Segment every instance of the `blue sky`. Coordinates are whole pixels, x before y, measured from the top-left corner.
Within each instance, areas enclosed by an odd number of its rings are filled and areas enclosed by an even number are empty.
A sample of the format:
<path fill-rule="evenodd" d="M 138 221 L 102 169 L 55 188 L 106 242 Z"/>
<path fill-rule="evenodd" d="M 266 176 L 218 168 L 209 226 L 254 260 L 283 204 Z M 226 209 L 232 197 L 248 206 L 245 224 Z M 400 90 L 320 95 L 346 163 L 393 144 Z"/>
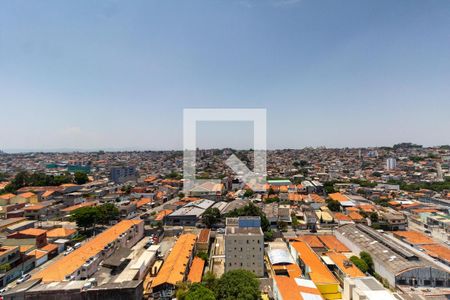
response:
<path fill-rule="evenodd" d="M 308 146 L 348 147 L 387 145 L 407 141 L 428 145 L 450 144 L 450 1 L 377 0 L 369 1 L 276 0 L 134 1 L 3 1 L 0 10 L 0 107 L 2 124 L 0 128 L 0 149 L 55 149 L 66 148 L 89 149 L 111 148 L 142 149 L 182 149 L 182 108 L 267 108 L 268 148 L 298 148 Z M 228 127 L 226 123 L 202 128 L 202 146 L 219 146 L 248 147 L 249 125 L 242 123 Z"/>

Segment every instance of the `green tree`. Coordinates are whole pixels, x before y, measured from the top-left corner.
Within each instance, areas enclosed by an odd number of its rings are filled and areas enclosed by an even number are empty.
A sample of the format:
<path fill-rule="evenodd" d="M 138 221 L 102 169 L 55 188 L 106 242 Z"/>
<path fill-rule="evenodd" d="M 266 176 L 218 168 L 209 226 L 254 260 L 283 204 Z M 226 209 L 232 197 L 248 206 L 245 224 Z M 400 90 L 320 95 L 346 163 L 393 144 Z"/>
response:
<path fill-rule="evenodd" d="M 277 224 L 278 229 L 283 232 L 286 232 L 288 228 L 288 224 L 286 222 L 282 221 L 278 221 Z"/>
<path fill-rule="evenodd" d="M 248 198 L 249 197 L 253 196 L 254 192 L 250 189 L 247 189 L 244 194 L 244 197 Z"/>
<path fill-rule="evenodd" d="M 89 181 L 87 174 L 84 172 L 78 171 L 74 173 L 74 182 L 79 185 L 84 184 Z"/>
<path fill-rule="evenodd" d="M 202 281 L 203 284 L 208 288 L 212 290 L 215 290 L 218 283 L 218 280 L 215 275 L 212 271 L 207 271 L 204 275 Z"/>
<path fill-rule="evenodd" d="M 272 230 L 270 228 L 269 230 L 264 232 L 264 240 L 267 241 L 273 241 L 274 239 L 274 235 Z"/>
<path fill-rule="evenodd" d="M 260 299 L 259 282 L 256 277 L 252 272 L 245 270 L 232 270 L 234 271 L 225 272 L 219 280 L 217 286 L 215 290 L 216 297 L 219 299 L 228 300 L 233 300 L 238 299 L 247 300 Z"/>
<path fill-rule="evenodd" d="M 192 285 L 191 283 L 187 281 L 182 281 L 184 282 L 178 282 L 176 286 L 176 298 L 179 300 L 185 300 L 188 292 Z"/>
<path fill-rule="evenodd" d="M 6 173 L 0 172 L 0 183 L 2 181 L 6 181 L 8 179 L 8 175 Z"/>
<path fill-rule="evenodd" d="M 364 273 L 367 273 L 369 269 L 369 268 L 365 261 L 356 256 L 351 256 L 350 259 L 351 262 L 359 269 Z"/>
<path fill-rule="evenodd" d="M 132 189 L 132 186 L 130 185 L 125 185 L 121 187 L 121 191 L 125 193 L 126 194 L 130 194 Z"/>
<path fill-rule="evenodd" d="M 204 260 L 204 261 L 208 261 L 208 253 L 203 251 L 199 252 L 195 255 L 198 257 Z"/>
<path fill-rule="evenodd" d="M 211 208 L 206 209 L 202 216 L 202 220 L 205 225 L 209 228 L 210 228 L 215 224 L 220 221 L 221 216 L 220 214 L 220 210 L 217 208 L 213 208 L 209 207 Z"/>
<path fill-rule="evenodd" d="M 328 200 L 327 202 L 327 206 L 330 210 L 334 212 L 338 212 L 340 211 L 340 207 L 341 207 L 339 202 L 335 200 Z"/>
<path fill-rule="evenodd" d="M 199 283 L 194 283 L 190 288 L 185 295 L 185 300 L 215 300 L 216 298 L 214 292 L 203 285 Z"/>
<path fill-rule="evenodd" d="M 376 212 L 372 212 L 370 215 L 370 219 L 372 223 L 377 223 L 379 220 L 378 214 Z"/>
<path fill-rule="evenodd" d="M 84 229 L 85 232 L 88 228 L 94 227 L 92 226 L 97 223 L 100 218 L 100 214 L 98 209 L 95 207 L 84 207 L 76 209 L 73 213 L 72 212 L 71 219 L 76 222 L 77 226 Z"/>
<path fill-rule="evenodd" d="M 98 222 L 102 224 L 106 224 L 106 225 L 110 223 L 110 221 L 117 220 L 119 217 L 119 210 L 114 204 L 110 203 L 108 203 L 95 207 L 98 211 L 98 215 L 99 217 Z"/>
<path fill-rule="evenodd" d="M 261 209 L 254 204 L 253 203 L 249 203 L 249 204 L 241 208 L 232 210 L 232 211 L 226 214 L 226 217 L 230 217 L 249 216 L 259 216 L 261 219 L 261 227 L 264 232 L 268 231 L 270 229 L 270 225 L 269 221 L 266 216 Z"/>
<path fill-rule="evenodd" d="M 360 258 L 365 262 L 368 267 L 368 272 L 372 275 L 373 275 L 375 271 L 374 268 L 374 264 L 373 260 L 371 256 L 368 252 L 363 251 L 361 252 L 360 253 Z"/>
<path fill-rule="evenodd" d="M 300 224 L 300 223 L 297 217 L 296 217 L 295 213 L 292 213 L 291 216 L 292 222 L 292 226 L 295 230 Z"/>

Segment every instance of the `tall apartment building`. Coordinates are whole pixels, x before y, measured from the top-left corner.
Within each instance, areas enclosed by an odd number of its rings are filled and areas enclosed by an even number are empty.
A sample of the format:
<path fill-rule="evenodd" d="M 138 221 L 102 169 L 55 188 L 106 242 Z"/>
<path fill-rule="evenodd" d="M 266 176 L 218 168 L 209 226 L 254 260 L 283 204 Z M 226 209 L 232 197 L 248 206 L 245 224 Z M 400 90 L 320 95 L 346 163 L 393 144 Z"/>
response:
<path fill-rule="evenodd" d="M 394 158 L 388 158 L 386 161 L 386 169 L 388 170 L 392 170 L 396 169 L 397 165 L 396 159 Z"/>
<path fill-rule="evenodd" d="M 134 166 L 112 166 L 110 170 L 110 179 L 115 183 L 120 183 L 118 184 L 124 183 L 128 181 L 133 181 L 137 179 L 137 172 Z"/>
<path fill-rule="evenodd" d="M 226 218 L 225 245 L 225 271 L 240 269 L 244 269 L 253 272 L 256 276 L 261 277 L 264 275 L 264 236 L 261 227 L 261 222 L 259 217 L 241 217 L 237 218 Z"/>

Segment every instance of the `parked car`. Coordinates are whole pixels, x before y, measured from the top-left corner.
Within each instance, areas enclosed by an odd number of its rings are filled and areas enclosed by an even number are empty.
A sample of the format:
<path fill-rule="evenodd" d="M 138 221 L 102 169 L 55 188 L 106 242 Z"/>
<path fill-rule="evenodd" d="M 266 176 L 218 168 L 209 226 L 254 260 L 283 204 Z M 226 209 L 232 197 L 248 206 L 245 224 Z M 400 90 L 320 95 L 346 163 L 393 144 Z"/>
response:
<path fill-rule="evenodd" d="M 72 247 L 75 249 L 79 249 L 77 248 L 81 247 L 82 244 L 79 242 L 77 243 Z"/>
<path fill-rule="evenodd" d="M 64 257 L 65 256 L 69 254 L 75 250 L 71 247 L 68 247 L 64 253 Z"/>
<path fill-rule="evenodd" d="M 31 275 L 29 274 L 24 274 L 17 280 L 17 284 L 23 283 L 24 282 L 30 278 L 31 278 Z"/>

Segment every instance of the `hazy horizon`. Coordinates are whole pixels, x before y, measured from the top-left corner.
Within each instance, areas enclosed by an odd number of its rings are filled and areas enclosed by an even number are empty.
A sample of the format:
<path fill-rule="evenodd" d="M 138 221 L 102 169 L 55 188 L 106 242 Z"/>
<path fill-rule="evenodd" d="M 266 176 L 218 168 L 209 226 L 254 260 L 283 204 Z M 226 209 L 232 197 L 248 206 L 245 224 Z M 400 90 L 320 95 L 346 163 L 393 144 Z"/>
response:
<path fill-rule="evenodd" d="M 162 149 L 140 148 L 127 147 L 123 148 L 110 148 L 93 148 L 89 149 L 77 148 L 68 148 L 40 149 L 36 148 L 24 149 L 0 149 L 0 151 L 9 154 L 32 153 L 57 153 L 96 152 L 102 151 L 109 152 L 140 152 L 151 151 L 155 152 L 162 151 L 184 151 L 181 149 Z M 300 148 L 268 148 L 267 151 L 288 150 L 302 150 L 311 148 L 316 149 L 322 148 L 329 149 L 368 149 L 381 148 L 388 147 L 392 149 L 393 145 L 381 145 L 377 146 L 371 146 L 349 147 L 336 147 L 314 146 L 308 146 Z M 425 148 L 432 148 L 446 146 L 450 146 L 449 144 L 435 145 L 425 145 L 418 143 Z M 223 150 L 229 147 L 223 148 L 200 148 L 197 150 Z M 239 151 L 254 150 L 250 148 L 230 148 L 230 149 Z M 404 142 L 400 142 L 395 144 L 406 143 Z"/>
<path fill-rule="evenodd" d="M 2 118 L 0 149 L 170 149 L 182 149 L 182 117 L 184 108 L 267 108 L 267 145 L 269 149 L 316 147 L 321 146 L 342 148 L 378 145 L 392 145 L 402 140 L 425 145 L 444 145 L 450 143 L 450 30 L 450 1 L 386 0 L 373 1 L 255 0 L 135 1 L 123 2 L 112 0 L 92 1 L 6 1 L 0 11 L 0 95 Z M 224 146 L 250 148 L 251 139 L 249 127 L 208 126 L 202 132 L 201 147 Z"/>

